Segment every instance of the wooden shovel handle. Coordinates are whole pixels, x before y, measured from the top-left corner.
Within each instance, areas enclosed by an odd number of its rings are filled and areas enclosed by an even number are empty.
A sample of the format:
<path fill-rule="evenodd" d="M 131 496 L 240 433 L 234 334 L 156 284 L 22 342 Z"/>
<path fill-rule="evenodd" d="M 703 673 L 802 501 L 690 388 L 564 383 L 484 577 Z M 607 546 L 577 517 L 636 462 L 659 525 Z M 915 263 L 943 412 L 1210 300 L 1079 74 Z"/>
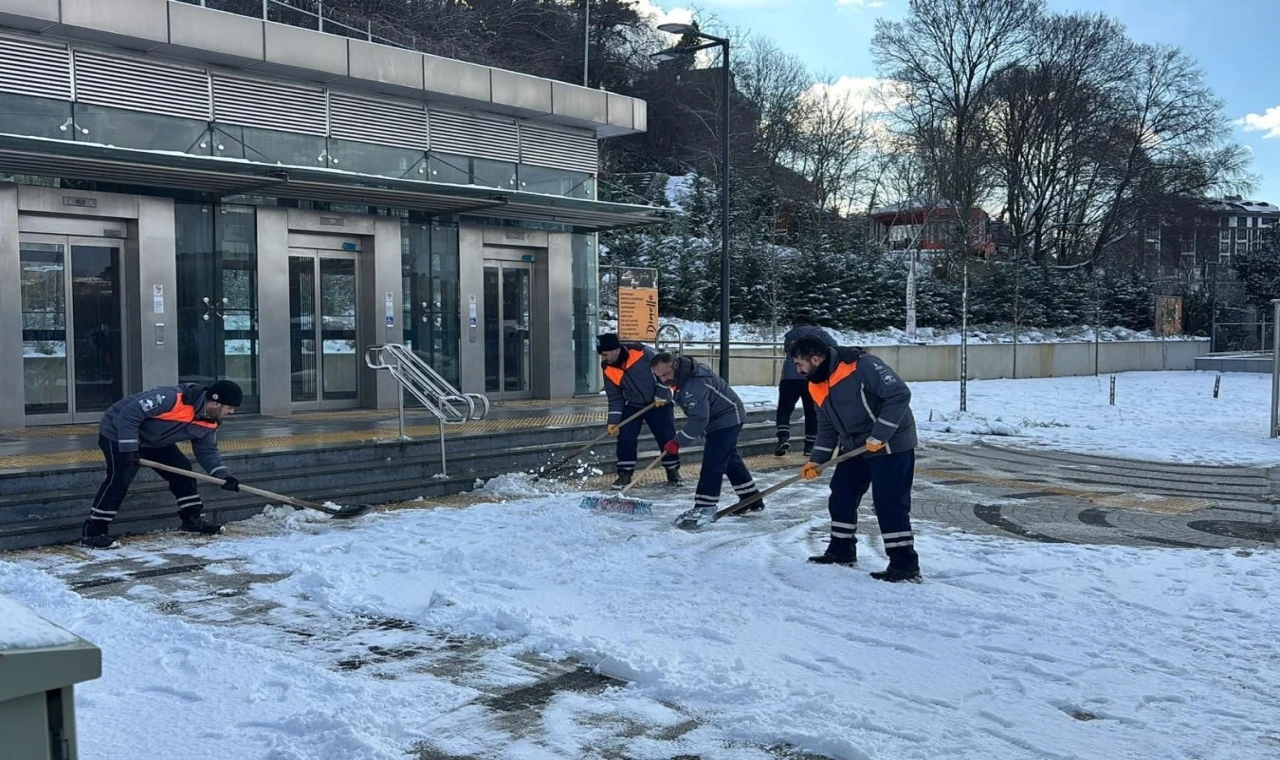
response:
<path fill-rule="evenodd" d="M 303 500 L 241 484 L 238 490 L 300 507 L 333 514 L 338 514 L 339 510 L 315 503 Z M 145 459 L 140 459 L 140 464 L 156 469 L 192 478 L 196 480 L 219 485 L 225 483 L 224 479 L 206 474 L 171 466 Z"/>

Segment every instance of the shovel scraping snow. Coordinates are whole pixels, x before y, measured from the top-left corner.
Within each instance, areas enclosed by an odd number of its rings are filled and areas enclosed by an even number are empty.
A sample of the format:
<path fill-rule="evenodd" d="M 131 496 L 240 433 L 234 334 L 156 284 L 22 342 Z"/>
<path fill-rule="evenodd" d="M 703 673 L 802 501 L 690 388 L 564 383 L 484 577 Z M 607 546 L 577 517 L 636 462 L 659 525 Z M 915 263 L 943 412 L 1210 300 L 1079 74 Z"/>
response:
<path fill-rule="evenodd" d="M 657 464 L 664 454 L 660 452 L 638 475 L 634 476 L 631 482 L 623 488 L 619 495 L 615 497 L 603 496 L 585 496 L 580 504 L 581 508 L 615 513 L 647 515 L 652 513 L 653 503 L 648 501 L 629 498 L 625 498 L 626 493 L 638 483 L 640 478 Z"/>
<path fill-rule="evenodd" d="M 314 510 L 330 515 L 333 519 L 348 519 L 363 515 L 371 511 L 372 507 L 368 505 L 351 505 L 331 507 L 260 489 L 240 483 L 240 491 L 283 502 L 296 507 Z M 224 483 L 223 479 L 205 474 L 173 467 L 149 460 L 144 458 L 140 460 L 141 464 L 157 470 L 161 470 L 209 483 L 220 485 Z"/>

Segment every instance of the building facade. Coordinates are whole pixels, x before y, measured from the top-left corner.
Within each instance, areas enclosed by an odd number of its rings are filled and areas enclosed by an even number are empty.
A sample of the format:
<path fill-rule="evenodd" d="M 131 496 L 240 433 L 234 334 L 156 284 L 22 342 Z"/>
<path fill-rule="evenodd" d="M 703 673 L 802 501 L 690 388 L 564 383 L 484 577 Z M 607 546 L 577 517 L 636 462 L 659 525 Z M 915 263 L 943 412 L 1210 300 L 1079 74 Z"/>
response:
<path fill-rule="evenodd" d="M 0 0 L 0 356 L 0 428 L 95 421 L 112 401 L 138 389 L 178 381 L 236 380 L 246 391 L 246 410 L 275 415 L 322 409 L 395 407 L 398 386 L 364 365 L 369 345 L 404 342 L 460 389 L 500 399 L 564 397 L 598 391 L 596 232 L 662 220 L 661 208 L 596 201 L 598 140 L 645 130 L 645 102 L 601 91 L 169 0 Z"/>

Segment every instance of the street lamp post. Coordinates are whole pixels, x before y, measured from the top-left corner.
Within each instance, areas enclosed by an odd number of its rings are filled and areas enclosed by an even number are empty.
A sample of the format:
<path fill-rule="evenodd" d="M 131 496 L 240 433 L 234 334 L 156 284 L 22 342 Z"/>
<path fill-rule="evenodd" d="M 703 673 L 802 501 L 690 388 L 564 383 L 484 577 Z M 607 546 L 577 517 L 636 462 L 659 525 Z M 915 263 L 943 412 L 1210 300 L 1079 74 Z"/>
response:
<path fill-rule="evenodd" d="M 731 315 L 730 303 L 729 206 L 730 163 L 730 43 L 729 39 L 706 34 L 690 24 L 667 23 L 658 26 L 659 30 L 672 34 L 691 35 L 708 41 L 703 44 L 687 47 L 673 47 L 653 55 L 660 60 L 671 60 L 714 47 L 722 47 L 721 130 L 721 259 L 720 263 L 721 307 L 719 375 L 727 382 L 729 378 L 730 329 Z"/>

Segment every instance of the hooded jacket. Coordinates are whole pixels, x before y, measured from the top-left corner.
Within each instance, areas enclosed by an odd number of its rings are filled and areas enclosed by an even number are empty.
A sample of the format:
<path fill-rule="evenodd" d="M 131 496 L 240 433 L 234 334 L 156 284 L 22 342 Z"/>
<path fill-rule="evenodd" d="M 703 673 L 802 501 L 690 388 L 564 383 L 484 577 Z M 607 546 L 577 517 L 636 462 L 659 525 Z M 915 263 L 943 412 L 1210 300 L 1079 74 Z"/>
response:
<path fill-rule="evenodd" d="M 828 350 L 827 358 L 809 377 L 809 391 L 818 410 L 818 434 L 810 460 L 821 464 L 831 458 L 837 445 L 847 451 L 863 445 L 869 436 L 887 443 L 879 454 L 889 454 L 912 449 L 918 444 L 915 422 L 910 406 L 911 393 L 905 382 L 880 359 L 857 348 L 837 347 Z"/>
<path fill-rule="evenodd" d="M 784 355 L 788 358 L 784 359 L 781 380 L 805 380 L 804 376 L 796 369 L 794 363 L 790 358 L 790 352 L 795 343 L 806 337 L 817 337 L 832 348 L 837 346 L 836 340 L 828 333 L 820 327 L 809 324 L 795 326 L 784 335 Z"/>
<path fill-rule="evenodd" d="M 682 445 L 690 445 L 708 433 L 740 425 L 745 422 L 745 408 L 741 400 L 728 384 L 707 366 L 687 357 L 680 357 L 674 362 L 673 393 L 675 402 L 686 415 L 687 420 L 682 430 L 677 433 L 677 437 Z"/>
<path fill-rule="evenodd" d="M 653 349 L 638 343 L 623 344 L 617 364 L 601 363 L 605 390 L 608 401 L 608 424 L 615 424 L 621 421 L 625 407 L 641 408 L 654 401 L 655 397 L 671 401 L 670 389 L 658 381 L 650 367 L 649 361 L 656 353 Z"/>
<path fill-rule="evenodd" d="M 132 395 L 114 403 L 104 413 L 99 426 L 101 436 L 117 443 L 121 452 L 137 451 L 140 447 L 158 448 L 190 440 L 197 461 L 208 474 L 225 478 L 231 471 L 222 461 L 217 447 L 216 434 L 220 422 L 199 417 L 208 390 L 202 385 L 189 383 L 175 386 L 158 387 Z"/>

